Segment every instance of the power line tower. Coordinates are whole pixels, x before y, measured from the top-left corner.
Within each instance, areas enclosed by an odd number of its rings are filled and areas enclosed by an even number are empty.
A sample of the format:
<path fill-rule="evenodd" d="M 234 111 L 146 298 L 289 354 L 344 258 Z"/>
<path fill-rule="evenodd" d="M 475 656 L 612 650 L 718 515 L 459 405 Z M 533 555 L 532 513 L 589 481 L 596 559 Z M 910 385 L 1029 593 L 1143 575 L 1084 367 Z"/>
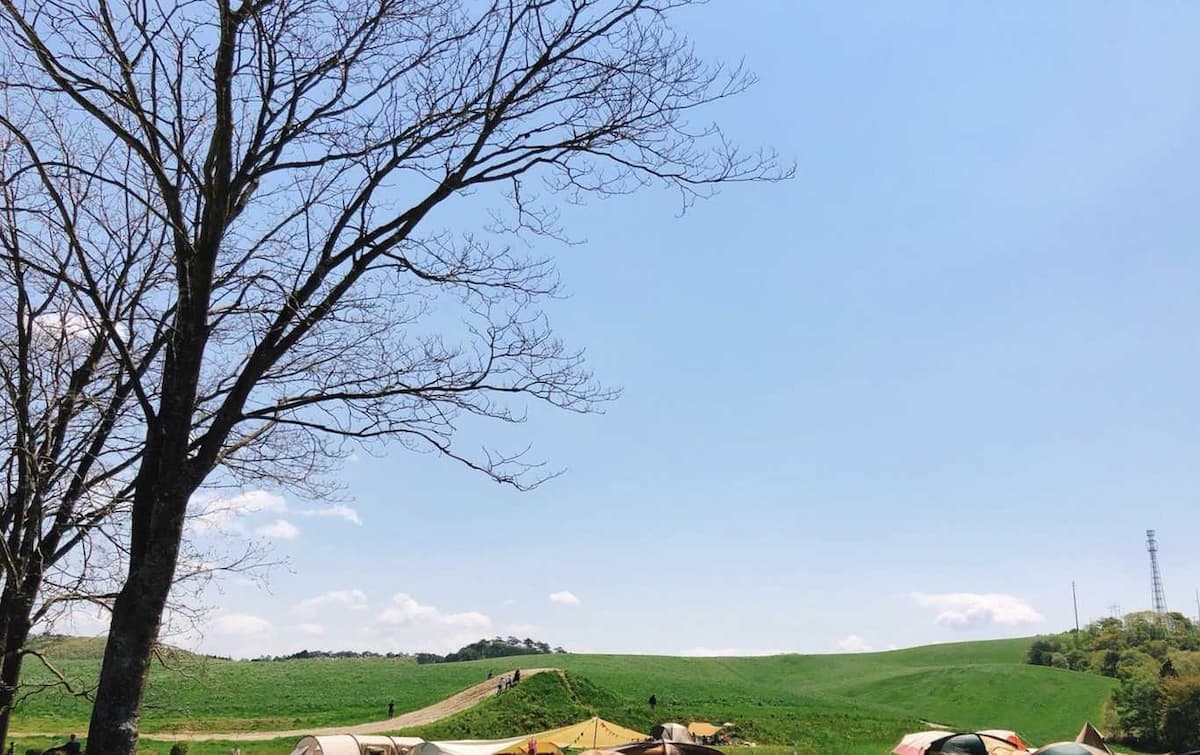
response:
<path fill-rule="evenodd" d="M 1150 556 L 1152 576 L 1153 611 L 1161 618 L 1166 618 L 1167 610 L 1162 580 L 1157 557 L 1157 543 L 1154 529 L 1149 529 L 1147 533 L 1146 546 Z"/>

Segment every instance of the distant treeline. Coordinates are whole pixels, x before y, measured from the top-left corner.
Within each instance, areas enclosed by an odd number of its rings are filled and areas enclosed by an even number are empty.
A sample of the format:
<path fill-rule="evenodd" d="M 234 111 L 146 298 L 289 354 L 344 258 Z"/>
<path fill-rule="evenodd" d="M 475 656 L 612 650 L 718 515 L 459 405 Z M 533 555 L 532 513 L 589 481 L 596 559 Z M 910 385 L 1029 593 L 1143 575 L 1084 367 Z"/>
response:
<path fill-rule="evenodd" d="M 381 653 L 370 651 L 340 651 L 302 650 L 296 653 L 278 656 L 267 655 L 252 659 L 257 662 L 294 660 L 320 658 L 336 659 L 343 658 L 391 658 L 408 659 L 420 664 L 455 662 L 522 655 L 561 653 L 567 652 L 561 647 L 552 647 L 547 643 L 533 640 L 529 638 L 521 639 L 511 636 L 504 638 L 498 636 L 491 639 L 483 639 L 463 647 L 452 653 L 444 655 L 429 653 Z"/>
<path fill-rule="evenodd" d="M 567 652 L 561 647 L 552 647 L 547 643 L 526 638 L 522 640 L 512 636 L 504 638 L 498 636 L 491 639 L 482 639 L 445 656 L 428 653 L 418 653 L 415 657 L 419 664 L 454 662 L 523 655 L 562 653 Z"/>
<path fill-rule="evenodd" d="M 1121 682 L 1107 708 L 1105 725 L 1111 733 L 1127 743 L 1153 749 L 1171 749 L 1177 752 L 1200 748 L 1200 629 L 1187 617 L 1177 612 L 1161 616 L 1148 612 L 1127 614 L 1123 619 L 1107 618 L 1094 622 L 1081 630 L 1038 638 L 1030 647 L 1027 657 L 1029 663 L 1097 674 L 1117 679 Z"/>

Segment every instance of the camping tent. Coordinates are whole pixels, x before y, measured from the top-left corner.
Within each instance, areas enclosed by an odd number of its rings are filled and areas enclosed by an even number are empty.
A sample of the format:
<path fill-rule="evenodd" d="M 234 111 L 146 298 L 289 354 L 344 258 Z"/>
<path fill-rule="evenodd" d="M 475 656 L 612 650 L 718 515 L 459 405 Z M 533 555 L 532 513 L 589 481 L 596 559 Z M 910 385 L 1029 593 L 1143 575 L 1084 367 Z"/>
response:
<path fill-rule="evenodd" d="M 976 733 L 990 736 L 1006 740 L 1020 749 L 1030 750 L 1030 745 L 1018 734 L 1011 730 L 989 729 L 991 730 L 979 730 Z"/>
<path fill-rule="evenodd" d="M 947 731 L 926 731 L 906 735 L 892 751 L 897 755 L 924 755 L 928 753 L 943 753 L 959 755 L 1014 755 L 1027 752 L 1004 738 L 994 736 L 984 733 L 958 733 Z"/>
<path fill-rule="evenodd" d="M 502 740 L 474 740 L 423 742 L 412 749 L 409 755 L 528 755 L 530 740 L 537 740 L 537 755 L 563 755 L 562 750 L 550 740 L 542 740 L 538 734 Z"/>
<path fill-rule="evenodd" d="M 290 755 L 405 755 L 424 740 L 414 737 L 392 737 L 376 735 L 343 735 L 309 736 L 300 739 Z"/>
<path fill-rule="evenodd" d="M 597 717 L 557 729 L 541 732 L 530 736 L 540 742 L 550 742 L 561 748 L 594 749 L 605 749 L 625 744 L 644 741 L 649 738 L 644 734 L 618 725 Z"/>
<path fill-rule="evenodd" d="M 716 736 L 723 728 L 707 722 L 693 722 L 688 724 L 687 729 L 690 734 L 694 737 L 709 737 Z"/>
<path fill-rule="evenodd" d="M 720 750 L 702 745 L 691 743 L 664 741 L 652 741 L 620 746 L 614 749 L 622 755 L 723 755 Z"/>
<path fill-rule="evenodd" d="M 694 743 L 694 739 L 688 731 L 688 728 L 678 723 L 665 723 L 654 726 L 651 732 L 651 739 L 681 743 Z"/>
<path fill-rule="evenodd" d="M 1085 745 L 1111 753 L 1111 749 L 1107 745 L 1106 741 L 1103 736 L 1090 722 L 1086 722 L 1075 740 L 1076 743 Z"/>

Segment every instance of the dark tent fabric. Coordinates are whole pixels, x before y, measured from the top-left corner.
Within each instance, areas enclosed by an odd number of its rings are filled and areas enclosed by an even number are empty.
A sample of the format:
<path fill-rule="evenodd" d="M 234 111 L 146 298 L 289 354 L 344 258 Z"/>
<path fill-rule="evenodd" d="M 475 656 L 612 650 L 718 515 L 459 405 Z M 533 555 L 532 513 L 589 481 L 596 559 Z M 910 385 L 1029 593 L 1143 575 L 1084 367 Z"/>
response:
<path fill-rule="evenodd" d="M 1017 745 L 1005 737 L 982 732 L 970 733 L 957 733 L 945 731 L 928 731 L 907 734 L 892 751 L 896 755 L 932 755 L 938 753 L 946 753 L 950 755 L 1014 755 L 1027 752 L 1024 748 Z"/>
<path fill-rule="evenodd" d="M 938 752 L 956 755 L 988 755 L 988 750 L 981 737 L 975 734 L 961 734 L 947 738 L 937 743 L 928 752 Z"/>

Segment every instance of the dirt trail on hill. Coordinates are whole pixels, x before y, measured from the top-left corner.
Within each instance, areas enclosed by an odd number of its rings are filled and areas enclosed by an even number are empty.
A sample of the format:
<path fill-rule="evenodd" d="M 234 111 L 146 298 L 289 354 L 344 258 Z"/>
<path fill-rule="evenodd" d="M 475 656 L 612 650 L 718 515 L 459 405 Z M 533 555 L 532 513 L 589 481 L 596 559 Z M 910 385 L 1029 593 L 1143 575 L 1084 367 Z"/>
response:
<path fill-rule="evenodd" d="M 496 694 L 497 679 L 491 679 L 477 684 L 429 706 L 388 719 L 354 725 L 317 728 L 229 733 L 188 732 L 170 733 L 145 733 L 141 735 L 142 739 L 160 741 L 262 741 L 284 738 L 298 738 L 309 735 L 356 734 L 376 734 L 433 723 L 475 706 L 488 697 Z M 544 672 L 562 673 L 560 669 L 548 668 L 521 669 L 522 679 Z M 49 734 L 29 733 L 13 733 L 13 737 L 55 736 Z"/>

